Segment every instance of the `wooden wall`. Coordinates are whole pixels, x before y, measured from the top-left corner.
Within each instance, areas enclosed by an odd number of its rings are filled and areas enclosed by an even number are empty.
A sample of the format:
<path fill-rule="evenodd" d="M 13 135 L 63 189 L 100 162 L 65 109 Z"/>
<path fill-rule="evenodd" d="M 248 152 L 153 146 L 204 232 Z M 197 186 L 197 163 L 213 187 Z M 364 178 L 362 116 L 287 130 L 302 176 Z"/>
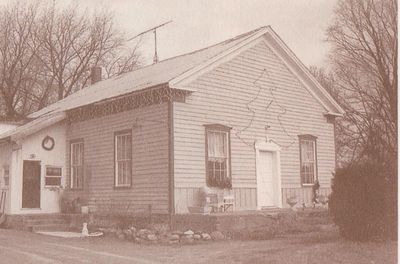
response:
<path fill-rule="evenodd" d="M 333 124 L 329 123 L 323 115 L 326 111 L 318 101 L 308 92 L 274 52 L 267 42 L 260 38 L 258 43 L 234 58 L 200 77 L 189 85 L 195 92 L 186 98 L 186 103 L 174 102 L 174 153 L 175 161 L 174 165 L 175 181 L 175 203 L 178 213 L 186 213 L 186 205 L 194 204 L 186 194 L 194 188 L 200 188 L 205 185 L 205 145 L 204 124 L 218 123 L 232 127 L 231 136 L 231 154 L 233 186 L 237 209 L 255 209 L 257 204 L 254 192 L 256 188 L 256 175 L 254 141 L 268 137 L 273 140 L 282 147 L 281 162 L 282 188 L 302 188 L 300 181 L 300 164 L 298 134 L 311 134 L 317 137 L 318 171 L 321 187 L 329 188 L 335 162 Z"/>
<path fill-rule="evenodd" d="M 187 213 L 187 207 L 196 206 L 201 206 L 202 202 L 201 188 L 175 188 L 175 209 L 177 213 Z M 256 208 L 256 198 L 257 194 L 256 192 L 256 188 L 234 188 L 230 191 L 235 199 L 234 210 L 252 210 Z"/>
<path fill-rule="evenodd" d="M 111 210 L 127 211 L 135 213 L 145 211 L 151 206 L 154 213 L 168 213 L 169 192 L 168 188 L 168 167 L 169 161 L 168 138 L 168 103 L 149 106 L 128 111 L 70 124 L 67 129 L 67 182 L 70 182 L 70 153 L 69 141 L 82 138 L 84 142 L 84 154 L 85 176 L 89 181 L 88 186 L 90 205 L 95 206 L 99 210 Z M 132 128 L 132 188 L 114 189 L 114 132 Z M 82 195 L 80 191 L 76 195 Z"/>

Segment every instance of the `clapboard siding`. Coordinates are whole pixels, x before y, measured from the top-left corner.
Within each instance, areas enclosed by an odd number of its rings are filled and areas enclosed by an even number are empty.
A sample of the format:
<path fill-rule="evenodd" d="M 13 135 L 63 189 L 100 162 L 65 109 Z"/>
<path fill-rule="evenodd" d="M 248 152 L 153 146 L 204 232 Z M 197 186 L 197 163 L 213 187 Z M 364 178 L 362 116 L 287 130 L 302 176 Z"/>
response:
<path fill-rule="evenodd" d="M 175 188 L 175 197 L 176 211 L 181 214 L 189 212 L 188 207 L 196 206 L 200 206 L 204 204 L 202 193 L 202 188 L 193 188 L 190 187 L 186 188 Z M 256 210 L 256 188 L 233 188 L 231 192 L 235 199 L 234 206 L 234 210 Z"/>
<path fill-rule="evenodd" d="M 71 140 L 83 138 L 84 142 L 84 152 L 85 176 L 89 178 L 88 188 L 90 205 L 96 205 L 98 210 L 106 210 L 107 206 L 115 206 L 119 204 L 121 209 L 136 212 L 146 209 L 150 204 L 154 213 L 168 213 L 169 186 L 168 179 L 169 164 L 168 131 L 168 104 L 154 105 L 80 122 L 69 124 L 67 144 Z M 114 132 L 132 128 L 132 188 L 126 189 L 114 189 Z M 69 165 L 70 155 L 68 146 L 67 159 Z M 69 178 L 70 169 L 68 164 L 67 174 Z"/>
<path fill-rule="evenodd" d="M 189 187 L 191 188 L 175 188 L 175 211 L 180 214 L 184 213 L 188 213 L 188 207 L 196 206 L 200 206 L 202 205 L 201 196 L 201 188 L 193 188 Z"/>
<path fill-rule="evenodd" d="M 236 191 L 245 188 L 256 188 L 255 158 L 254 141 L 265 138 L 266 135 L 282 147 L 281 156 L 281 168 L 282 188 L 301 188 L 300 179 L 300 166 L 298 134 L 310 134 L 317 136 L 318 172 L 321 187 L 329 187 L 335 163 L 333 125 L 329 123 L 323 115 L 326 111 L 289 70 L 264 41 L 260 41 L 253 47 L 243 52 L 231 60 L 204 74 L 189 84 L 189 88 L 196 91 L 186 98 L 186 103 L 174 102 L 174 165 L 175 187 L 194 187 L 199 188 L 205 185 L 205 135 L 204 124 L 219 123 L 232 127 L 231 134 L 231 154 L 233 187 Z M 249 206 L 239 206 L 248 196 L 234 195 L 240 200 L 236 202 L 235 208 L 244 208 Z M 270 126 L 266 134 L 265 126 Z M 256 199 L 256 195 L 251 195 L 252 199 Z"/>
<path fill-rule="evenodd" d="M 233 188 L 233 192 L 235 200 L 234 203 L 234 210 L 255 210 L 257 206 L 256 202 L 257 192 L 256 188 L 246 188 L 240 187 L 242 188 Z"/>

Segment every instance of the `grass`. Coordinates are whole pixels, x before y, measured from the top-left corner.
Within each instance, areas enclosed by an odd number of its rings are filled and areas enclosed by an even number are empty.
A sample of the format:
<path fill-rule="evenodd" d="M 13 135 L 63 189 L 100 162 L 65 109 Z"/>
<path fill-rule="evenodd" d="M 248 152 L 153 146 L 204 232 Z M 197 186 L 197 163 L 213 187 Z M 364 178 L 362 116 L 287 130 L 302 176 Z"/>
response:
<path fill-rule="evenodd" d="M 136 258 L 145 260 L 152 263 L 238 263 L 259 263 L 284 264 L 288 263 L 305 264 L 338 263 L 361 264 L 378 264 L 383 263 L 388 264 L 397 263 L 397 241 L 353 242 L 340 237 L 336 229 L 330 228 L 312 232 L 283 235 L 267 240 L 228 240 L 216 242 L 203 242 L 191 245 L 140 245 L 127 241 L 122 241 L 115 238 L 73 239 L 66 239 L 51 237 L 13 230 L 0 230 L 0 248 L 6 246 L 22 252 L 31 252 L 41 257 L 54 258 L 64 263 L 133 263 L 126 258 Z M 11 250 L 8 254 L 9 259 L 24 257 Z M 76 259 L 83 261 L 77 262 Z"/>
<path fill-rule="evenodd" d="M 397 263 L 397 242 L 391 241 L 359 242 L 354 242 L 346 240 L 339 236 L 338 231 L 334 228 L 305 233 L 298 233 L 280 236 L 272 239 L 258 240 L 239 239 L 216 242 L 203 243 L 191 245 L 182 245 L 166 246 L 150 245 L 146 246 L 140 245 L 134 245 L 116 240 L 108 244 L 114 244 L 115 246 L 119 243 L 123 244 L 122 248 L 118 246 L 123 252 L 123 248 L 131 248 L 140 247 L 140 252 L 151 259 L 164 263 L 272 263 L 291 263 L 302 264 L 339 263 L 364 264 Z M 100 243 L 106 242 L 106 239 Z"/>

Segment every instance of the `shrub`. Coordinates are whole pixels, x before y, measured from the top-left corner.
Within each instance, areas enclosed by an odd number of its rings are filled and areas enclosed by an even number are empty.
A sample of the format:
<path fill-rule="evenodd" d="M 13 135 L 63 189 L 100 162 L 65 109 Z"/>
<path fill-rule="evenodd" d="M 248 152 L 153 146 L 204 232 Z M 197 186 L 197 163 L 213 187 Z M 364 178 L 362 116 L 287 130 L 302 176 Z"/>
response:
<path fill-rule="evenodd" d="M 394 188 L 391 179 L 389 170 L 383 165 L 369 161 L 362 161 L 337 170 L 334 176 L 332 188 L 332 192 L 329 202 L 330 211 L 334 218 L 335 223 L 338 225 L 341 235 L 347 238 L 355 240 L 365 240 L 377 237 L 396 237 L 397 215 L 397 188 Z"/>

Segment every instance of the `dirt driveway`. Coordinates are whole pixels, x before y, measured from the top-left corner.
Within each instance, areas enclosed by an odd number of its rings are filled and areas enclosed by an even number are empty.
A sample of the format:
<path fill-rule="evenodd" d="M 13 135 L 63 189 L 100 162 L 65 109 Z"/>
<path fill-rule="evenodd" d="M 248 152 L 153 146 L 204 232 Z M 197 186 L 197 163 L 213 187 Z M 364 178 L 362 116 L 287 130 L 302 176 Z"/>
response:
<path fill-rule="evenodd" d="M 377 242 L 359 243 L 346 241 L 340 238 L 336 232 L 323 232 L 292 235 L 271 240 L 257 241 L 227 241 L 206 243 L 193 245 L 173 246 L 138 245 L 131 242 L 121 241 L 109 238 L 73 239 L 67 239 L 51 237 L 19 231 L 0 229 L 0 263 L 84 263 L 196 263 L 294 263 L 298 264 L 325 263 L 358 263 L 363 264 L 397 263 L 397 242 Z"/>

